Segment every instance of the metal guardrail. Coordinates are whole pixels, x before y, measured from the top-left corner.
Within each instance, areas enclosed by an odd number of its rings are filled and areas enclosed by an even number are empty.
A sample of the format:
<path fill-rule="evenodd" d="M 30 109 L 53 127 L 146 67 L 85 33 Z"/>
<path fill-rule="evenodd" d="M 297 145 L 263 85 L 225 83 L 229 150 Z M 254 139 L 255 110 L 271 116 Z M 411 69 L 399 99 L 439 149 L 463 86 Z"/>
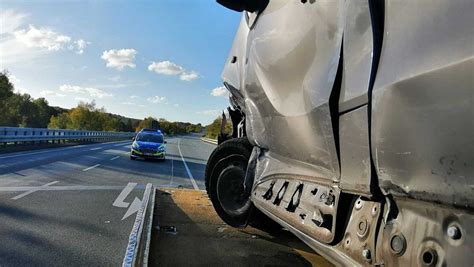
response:
<path fill-rule="evenodd" d="M 132 132 L 115 132 L 93 131 L 74 130 L 62 129 L 29 128 L 9 127 L 0 127 L 0 143 L 11 143 L 46 142 L 77 141 L 102 141 L 131 138 L 136 134 Z"/>
<path fill-rule="evenodd" d="M 217 146 L 218 142 L 216 139 L 212 139 L 203 137 L 200 139 L 204 142 L 210 143 L 212 144 L 216 144 Z"/>

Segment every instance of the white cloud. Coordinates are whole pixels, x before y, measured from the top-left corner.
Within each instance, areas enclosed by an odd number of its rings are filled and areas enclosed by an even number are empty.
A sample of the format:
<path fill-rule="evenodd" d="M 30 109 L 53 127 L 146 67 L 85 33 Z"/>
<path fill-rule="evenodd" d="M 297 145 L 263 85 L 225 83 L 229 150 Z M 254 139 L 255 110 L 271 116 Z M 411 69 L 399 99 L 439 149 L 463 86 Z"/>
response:
<path fill-rule="evenodd" d="M 176 107 L 179 107 L 179 104 L 175 104 L 172 106 Z"/>
<path fill-rule="evenodd" d="M 184 81 L 192 81 L 198 79 L 199 77 L 198 73 L 194 71 L 190 71 L 192 72 L 184 72 L 180 75 L 180 79 Z"/>
<path fill-rule="evenodd" d="M 160 62 L 152 62 L 148 67 L 148 71 L 153 71 L 159 74 L 170 75 L 176 75 L 180 74 L 184 71 L 183 67 L 178 65 L 175 63 L 168 61 L 164 61 Z"/>
<path fill-rule="evenodd" d="M 219 87 L 212 89 L 211 94 L 213 96 L 214 96 L 218 97 L 223 96 L 227 97 L 229 94 L 227 89 L 223 86 L 220 87 Z"/>
<path fill-rule="evenodd" d="M 24 20 L 28 15 L 23 13 L 19 13 L 14 10 L 10 9 L 5 9 L 7 10 L 0 11 L 1 24 L 0 31 L 0 35 L 13 33 L 14 31 L 24 24 Z"/>
<path fill-rule="evenodd" d="M 14 75 L 10 74 L 8 74 L 9 81 L 13 84 L 15 91 L 16 92 L 22 94 L 30 94 L 30 92 L 25 88 L 20 86 L 21 80 Z"/>
<path fill-rule="evenodd" d="M 12 86 L 17 86 L 19 82 L 20 84 L 21 80 L 14 75 L 8 74 L 8 77 L 9 81 L 14 85 Z"/>
<path fill-rule="evenodd" d="M 179 75 L 180 79 L 184 81 L 191 81 L 195 80 L 199 78 L 199 73 L 195 71 L 188 71 L 183 67 L 173 62 L 169 61 L 162 61 L 160 62 L 153 62 L 148 66 L 148 70 L 159 74 L 177 76 L 175 75 Z"/>
<path fill-rule="evenodd" d="M 90 43 L 85 41 L 86 40 L 80 39 L 76 41 L 75 40 L 72 46 L 70 46 L 70 50 L 76 50 L 76 53 L 79 54 L 83 54 L 85 49 Z"/>
<path fill-rule="evenodd" d="M 70 85 L 61 85 L 59 89 L 60 89 L 60 91 L 73 93 L 88 94 L 92 97 L 102 98 L 105 97 L 109 97 L 113 96 L 113 95 L 104 91 L 103 90 L 91 87 L 85 87 Z"/>
<path fill-rule="evenodd" d="M 57 51 L 62 49 L 71 42 L 71 37 L 64 35 L 58 33 L 48 28 L 37 28 L 32 25 L 29 25 L 29 29 L 27 30 L 24 29 L 13 32 L 16 40 L 30 48 L 41 48 L 46 49 L 50 51 Z"/>
<path fill-rule="evenodd" d="M 158 96 L 155 96 L 147 98 L 147 102 L 148 101 L 152 103 L 166 103 L 166 97 Z"/>
<path fill-rule="evenodd" d="M 33 25 L 25 26 L 25 22 L 28 15 L 11 9 L 8 9 L 0 11 L 1 24 L 0 27 L 0 57 L 1 59 L 0 68 L 5 68 L 10 63 L 16 63 L 24 61 L 28 61 L 39 56 L 49 53 L 65 49 L 74 50 L 78 53 L 83 53 L 86 47 L 89 43 L 81 39 L 75 41 L 69 36 L 58 32 L 48 27 L 37 27 Z"/>
<path fill-rule="evenodd" d="M 196 113 L 198 114 L 208 116 L 216 116 L 220 115 L 222 111 L 220 110 L 203 110 L 205 111 L 200 111 Z"/>
<path fill-rule="evenodd" d="M 135 95 L 131 95 L 130 98 L 131 99 L 135 99 L 139 98 L 139 97 Z"/>
<path fill-rule="evenodd" d="M 40 95 L 46 97 L 46 96 L 59 97 L 63 97 L 67 96 L 65 94 L 61 94 L 54 91 L 48 90 L 44 90 L 40 92 Z"/>
<path fill-rule="evenodd" d="M 104 51 L 103 53 L 101 57 L 101 58 L 107 62 L 106 66 L 110 68 L 115 68 L 119 70 L 123 70 L 126 67 L 135 68 L 135 65 L 136 66 L 134 62 L 137 52 L 135 49 L 120 49 L 118 50 L 114 49 L 110 49 L 112 50 Z"/>

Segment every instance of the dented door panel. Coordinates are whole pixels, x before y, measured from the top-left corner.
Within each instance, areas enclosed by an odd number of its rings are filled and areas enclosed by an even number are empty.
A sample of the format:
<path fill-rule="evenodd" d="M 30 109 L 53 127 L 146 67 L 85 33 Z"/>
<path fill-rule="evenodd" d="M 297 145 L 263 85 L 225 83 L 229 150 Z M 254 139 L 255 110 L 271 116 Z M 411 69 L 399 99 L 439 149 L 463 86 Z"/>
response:
<path fill-rule="evenodd" d="M 463 12 L 474 9 L 474 2 L 461 0 L 453 1 L 438 0 L 429 2 L 421 1 L 408 5 L 403 1 L 388 1 L 386 6 L 385 33 L 380 63 L 374 87 L 372 111 L 372 149 L 381 188 L 389 193 L 464 207 L 474 207 L 474 75 L 474 28 L 466 25 L 474 25 L 474 17 L 471 12 Z"/>
<path fill-rule="evenodd" d="M 288 162 L 303 162 L 314 169 L 313 176 L 325 178 L 329 182 L 339 180 L 339 167 L 328 102 L 336 75 L 342 39 L 342 1 L 307 1 L 309 2 L 275 0 L 270 2 L 249 33 L 247 41 L 247 60 L 243 89 L 250 111 L 247 115 L 247 131 L 249 138 L 262 147 L 283 158 Z M 299 168 L 294 164 L 292 174 L 300 174 Z"/>

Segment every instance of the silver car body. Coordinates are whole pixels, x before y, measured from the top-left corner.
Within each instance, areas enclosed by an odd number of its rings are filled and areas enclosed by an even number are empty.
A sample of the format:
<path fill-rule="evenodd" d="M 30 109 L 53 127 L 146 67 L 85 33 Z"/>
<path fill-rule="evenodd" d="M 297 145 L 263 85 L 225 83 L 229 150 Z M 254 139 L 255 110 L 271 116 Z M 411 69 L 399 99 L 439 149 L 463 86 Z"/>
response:
<path fill-rule="evenodd" d="M 426 264 L 459 266 L 474 263 L 474 234 L 474 41 L 474 1 L 468 0 L 378 1 L 374 8 L 373 1 L 312 0 L 306 1 L 271 0 L 261 13 L 244 13 L 222 75 L 224 83 L 231 93 L 231 107 L 243 110 L 248 139 L 254 145 L 255 175 L 251 198 L 256 207 L 292 231 L 317 251 L 337 264 L 352 265 L 380 264 L 405 266 Z M 297 196 L 299 205 L 293 210 L 287 209 Z M 270 191 L 274 192 L 270 198 L 261 197 Z"/>

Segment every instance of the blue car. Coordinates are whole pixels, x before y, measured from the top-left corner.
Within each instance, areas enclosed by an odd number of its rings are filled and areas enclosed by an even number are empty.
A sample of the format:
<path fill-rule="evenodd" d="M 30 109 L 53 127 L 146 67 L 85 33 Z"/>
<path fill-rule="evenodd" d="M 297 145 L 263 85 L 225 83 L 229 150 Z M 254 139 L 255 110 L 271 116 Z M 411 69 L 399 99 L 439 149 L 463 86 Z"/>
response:
<path fill-rule="evenodd" d="M 160 130 L 152 129 L 143 129 L 134 137 L 131 149 L 130 159 L 134 160 L 138 158 L 149 159 L 159 159 L 164 161 L 166 156 L 166 141 L 164 140 L 164 136 Z"/>

